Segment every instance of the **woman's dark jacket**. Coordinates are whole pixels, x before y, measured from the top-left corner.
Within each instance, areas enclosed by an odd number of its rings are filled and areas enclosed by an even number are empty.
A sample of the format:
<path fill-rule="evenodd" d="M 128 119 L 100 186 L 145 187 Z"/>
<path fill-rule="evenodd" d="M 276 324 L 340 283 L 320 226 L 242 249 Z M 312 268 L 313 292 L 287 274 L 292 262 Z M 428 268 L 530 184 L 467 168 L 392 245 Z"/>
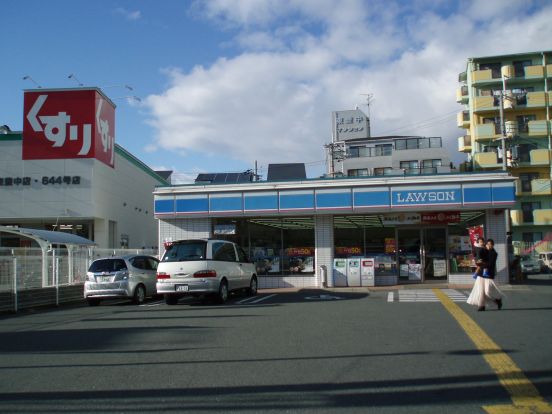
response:
<path fill-rule="evenodd" d="M 487 267 L 489 276 L 488 277 L 493 280 L 496 274 L 496 266 L 497 258 L 498 254 L 494 248 L 492 249 L 487 251 Z"/>

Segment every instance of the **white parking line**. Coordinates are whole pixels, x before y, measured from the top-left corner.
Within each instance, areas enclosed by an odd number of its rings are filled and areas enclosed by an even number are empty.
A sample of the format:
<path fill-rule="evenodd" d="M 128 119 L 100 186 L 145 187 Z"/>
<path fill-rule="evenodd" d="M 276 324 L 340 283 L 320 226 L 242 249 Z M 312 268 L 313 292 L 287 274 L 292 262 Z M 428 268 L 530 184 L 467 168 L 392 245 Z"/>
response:
<path fill-rule="evenodd" d="M 390 291 L 392 292 L 388 292 L 388 295 L 387 302 L 393 302 L 394 300 L 394 292 Z"/>
<path fill-rule="evenodd" d="M 249 298 L 236 302 L 236 304 L 246 304 L 246 305 L 258 303 L 265 300 L 275 296 L 278 294 L 271 294 L 273 295 L 263 296 L 259 298 L 253 297 L 254 298 Z"/>

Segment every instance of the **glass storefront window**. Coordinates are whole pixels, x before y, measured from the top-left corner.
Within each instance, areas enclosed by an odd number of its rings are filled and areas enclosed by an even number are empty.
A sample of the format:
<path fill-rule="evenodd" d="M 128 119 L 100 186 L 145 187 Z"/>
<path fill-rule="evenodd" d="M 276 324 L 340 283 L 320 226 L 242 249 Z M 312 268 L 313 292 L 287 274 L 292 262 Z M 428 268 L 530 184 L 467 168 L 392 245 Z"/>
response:
<path fill-rule="evenodd" d="M 473 273 L 475 266 L 472 242 L 470 238 L 470 234 L 469 229 L 481 226 L 484 222 L 483 217 L 481 217 L 468 223 L 455 224 L 448 227 L 448 242 L 449 264 L 449 269 L 450 273 Z"/>
<path fill-rule="evenodd" d="M 335 258 L 344 258 L 363 257 L 375 259 L 375 276 L 388 276 L 395 275 L 397 270 L 396 259 L 395 229 L 388 227 L 375 227 L 373 220 L 378 220 L 376 216 L 336 216 L 334 219 L 334 244 L 335 248 L 334 253 Z"/>
<path fill-rule="evenodd" d="M 314 234 L 314 222 L 312 217 L 284 218 L 267 217 L 267 218 L 233 219 L 213 219 L 213 237 L 236 242 L 240 246 L 248 253 L 250 261 L 254 263 L 258 275 L 268 276 L 275 275 L 314 275 L 315 271 L 314 255 L 315 251 Z"/>

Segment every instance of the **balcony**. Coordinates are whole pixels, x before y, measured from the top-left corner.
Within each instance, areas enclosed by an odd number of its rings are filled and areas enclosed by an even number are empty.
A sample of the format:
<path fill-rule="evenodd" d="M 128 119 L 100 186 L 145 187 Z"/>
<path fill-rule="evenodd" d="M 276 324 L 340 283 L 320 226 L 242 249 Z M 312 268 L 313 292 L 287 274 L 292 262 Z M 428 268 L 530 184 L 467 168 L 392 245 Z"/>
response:
<path fill-rule="evenodd" d="M 552 64 L 548 64 L 547 66 L 546 64 L 546 70 L 547 76 L 548 78 L 552 77 Z"/>
<path fill-rule="evenodd" d="M 548 225 L 552 224 L 552 209 L 537 209 L 532 211 L 514 210 L 510 211 L 511 222 L 513 226 L 528 225 Z"/>
<path fill-rule="evenodd" d="M 493 81 L 497 82 L 501 82 L 501 77 L 499 76 L 493 77 L 493 73 L 491 69 L 485 69 L 483 70 L 476 70 L 472 72 L 472 82 L 473 84 L 482 83 L 493 82 Z"/>
<path fill-rule="evenodd" d="M 530 151 L 530 165 L 533 166 L 542 166 L 549 165 L 550 163 L 550 151 L 547 149 L 536 149 Z"/>
<path fill-rule="evenodd" d="M 529 107 L 546 107 L 546 93 L 542 91 L 538 92 L 528 92 L 526 95 L 526 102 L 527 100 L 526 106 Z"/>
<path fill-rule="evenodd" d="M 466 129 L 470 127 L 470 118 L 469 111 L 465 110 L 460 112 L 457 115 L 457 127 L 462 128 Z"/>
<path fill-rule="evenodd" d="M 539 209 L 533 211 L 533 215 L 534 219 L 533 224 L 538 225 L 548 225 L 552 224 L 552 209 Z"/>
<path fill-rule="evenodd" d="M 552 195 L 552 180 L 548 179 L 535 179 L 531 180 L 531 194 L 536 196 L 547 195 Z"/>
<path fill-rule="evenodd" d="M 465 135 L 463 136 L 458 138 L 458 151 L 461 152 L 471 152 L 472 148 L 472 144 L 471 135 Z"/>
<path fill-rule="evenodd" d="M 467 103 L 468 99 L 468 87 L 464 85 L 456 89 L 456 101 L 459 103 Z"/>
<path fill-rule="evenodd" d="M 528 79 L 536 79 L 543 78 L 544 76 L 544 66 L 540 65 L 536 65 L 534 66 L 525 66 L 524 70 L 525 72 L 525 78 Z"/>
<path fill-rule="evenodd" d="M 474 154 L 473 159 L 475 165 L 478 169 L 491 168 L 495 168 L 499 167 L 497 155 L 495 152 L 482 152 Z"/>
<path fill-rule="evenodd" d="M 492 111 L 496 110 L 500 107 L 495 106 L 495 102 L 499 100 L 493 96 L 477 96 L 473 98 L 473 112 Z"/>
<path fill-rule="evenodd" d="M 528 127 L 527 131 L 529 136 L 534 137 L 539 137 L 537 136 L 546 137 L 549 131 L 549 122 L 545 120 L 534 120 L 528 122 Z M 524 132 L 522 131 L 520 130 L 520 132 Z"/>
<path fill-rule="evenodd" d="M 467 81 L 467 72 L 461 72 L 458 76 L 458 82 L 461 83 L 466 83 Z M 551 72 L 552 74 L 552 70 L 551 68 Z"/>
<path fill-rule="evenodd" d="M 500 127 L 498 124 L 490 123 L 484 124 L 477 124 L 474 129 L 474 135 L 475 141 L 480 140 L 485 140 L 497 138 L 500 136 Z"/>

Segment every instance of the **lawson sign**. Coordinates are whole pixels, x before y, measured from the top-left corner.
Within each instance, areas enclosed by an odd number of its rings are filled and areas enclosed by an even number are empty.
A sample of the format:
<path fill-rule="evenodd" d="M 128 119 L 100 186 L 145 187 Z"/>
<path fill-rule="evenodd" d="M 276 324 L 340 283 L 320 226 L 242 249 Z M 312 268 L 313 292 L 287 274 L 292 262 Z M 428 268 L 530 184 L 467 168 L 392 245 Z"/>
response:
<path fill-rule="evenodd" d="M 401 214 L 397 221 L 412 220 L 432 223 L 457 222 L 460 218 L 457 210 L 467 208 L 502 208 L 515 202 L 515 190 L 513 181 L 489 182 L 483 180 L 479 182 L 445 184 L 441 182 L 434 184 L 394 186 L 368 185 L 349 187 L 340 185 L 333 188 L 328 185 L 298 191 L 285 189 L 270 191 L 257 191 L 253 185 L 244 185 L 234 192 L 210 193 L 209 187 L 179 194 L 178 190 L 171 194 L 155 194 L 155 215 L 180 215 L 187 216 L 229 214 L 253 215 L 258 214 L 288 214 L 293 211 L 325 214 L 329 211 L 374 212 L 387 212 L 394 209 L 413 208 L 412 214 Z M 433 207 L 438 207 L 439 214 L 429 214 Z"/>
<path fill-rule="evenodd" d="M 456 187 L 423 189 L 413 187 L 409 188 L 393 189 L 391 200 L 392 206 L 402 206 L 400 207 L 427 205 L 462 205 L 462 192 L 460 186 Z"/>

